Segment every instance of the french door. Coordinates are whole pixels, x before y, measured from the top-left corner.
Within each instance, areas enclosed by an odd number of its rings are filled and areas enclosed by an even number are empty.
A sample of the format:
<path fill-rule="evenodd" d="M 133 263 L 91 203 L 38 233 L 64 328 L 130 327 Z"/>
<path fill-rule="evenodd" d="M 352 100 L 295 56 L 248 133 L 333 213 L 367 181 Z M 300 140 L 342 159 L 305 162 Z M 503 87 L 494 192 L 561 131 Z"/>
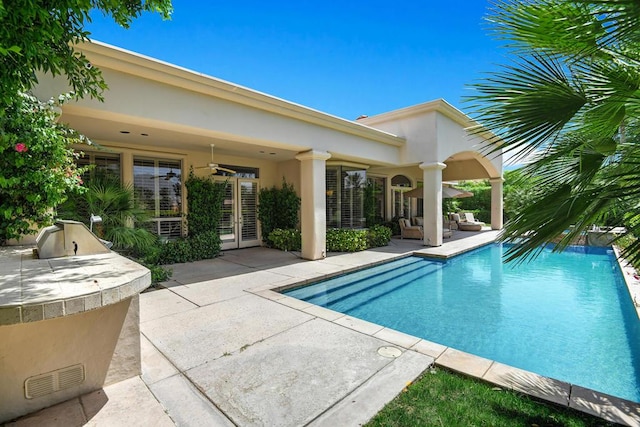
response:
<path fill-rule="evenodd" d="M 222 241 L 222 249 L 224 250 L 255 246 L 259 246 L 261 242 L 258 226 L 257 213 L 257 202 L 259 183 L 258 179 L 228 177 L 221 177 L 215 179 L 227 182 L 223 203 L 222 216 L 218 230 Z"/>

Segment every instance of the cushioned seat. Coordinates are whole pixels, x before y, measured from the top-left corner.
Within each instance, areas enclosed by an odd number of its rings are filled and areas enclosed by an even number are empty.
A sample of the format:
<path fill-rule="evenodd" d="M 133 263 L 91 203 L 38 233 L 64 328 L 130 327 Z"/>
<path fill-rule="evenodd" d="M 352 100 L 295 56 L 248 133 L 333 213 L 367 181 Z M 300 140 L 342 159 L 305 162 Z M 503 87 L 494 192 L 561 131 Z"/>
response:
<path fill-rule="evenodd" d="M 401 233 L 401 238 L 423 239 L 424 237 L 422 226 L 412 225 L 411 224 L 410 220 L 401 218 L 399 222 Z"/>
<path fill-rule="evenodd" d="M 483 223 L 477 222 L 472 222 L 466 221 L 461 219 L 459 214 L 451 214 L 451 218 L 456 224 L 458 229 L 462 231 L 481 231 Z"/>

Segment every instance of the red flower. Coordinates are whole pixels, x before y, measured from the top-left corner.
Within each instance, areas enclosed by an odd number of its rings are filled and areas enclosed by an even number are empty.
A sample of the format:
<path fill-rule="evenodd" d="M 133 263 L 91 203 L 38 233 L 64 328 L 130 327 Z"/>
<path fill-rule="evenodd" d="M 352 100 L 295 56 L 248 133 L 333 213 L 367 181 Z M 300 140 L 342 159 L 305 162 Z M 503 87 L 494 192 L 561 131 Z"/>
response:
<path fill-rule="evenodd" d="M 28 147 L 23 143 L 17 143 L 15 146 L 15 150 L 20 153 L 22 153 L 28 151 Z"/>

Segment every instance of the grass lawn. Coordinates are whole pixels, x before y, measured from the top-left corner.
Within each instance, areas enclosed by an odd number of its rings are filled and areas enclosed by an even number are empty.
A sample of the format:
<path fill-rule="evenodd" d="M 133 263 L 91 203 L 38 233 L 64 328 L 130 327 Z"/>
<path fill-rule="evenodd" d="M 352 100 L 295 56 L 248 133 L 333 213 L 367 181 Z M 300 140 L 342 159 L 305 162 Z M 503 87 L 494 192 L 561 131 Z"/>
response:
<path fill-rule="evenodd" d="M 521 426 L 525 427 L 562 426 L 611 426 L 615 425 L 598 418 L 570 409 L 543 402 L 515 392 L 501 389 L 481 381 L 438 368 L 434 368 L 425 372 L 417 381 L 410 385 L 369 422 L 366 427 L 386 426 L 487 426 L 496 427 L 501 426 L 510 427 Z"/>

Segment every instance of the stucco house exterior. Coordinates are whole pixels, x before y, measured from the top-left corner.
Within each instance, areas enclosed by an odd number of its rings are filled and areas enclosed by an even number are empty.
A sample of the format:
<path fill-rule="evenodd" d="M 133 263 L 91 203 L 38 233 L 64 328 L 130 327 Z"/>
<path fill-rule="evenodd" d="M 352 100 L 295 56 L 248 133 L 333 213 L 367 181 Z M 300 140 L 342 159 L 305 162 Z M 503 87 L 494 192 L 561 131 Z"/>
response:
<path fill-rule="evenodd" d="M 261 245 L 256 210 L 259 188 L 279 186 L 283 178 L 293 184 L 301 199 L 302 257 L 311 260 L 326 257 L 325 234 L 328 227 L 364 227 L 361 187 L 366 182 L 375 183 L 379 191 L 376 196 L 378 215 L 387 220 L 395 216 L 422 216 L 424 220 L 424 245 L 442 245 L 442 181 L 489 179 L 492 187 L 491 228 L 502 229 L 502 157 L 499 151 L 485 158 L 487 140 L 477 133 L 470 135 L 466 128 L 474 124 L 467 116 L 442 99 L 354 121 L 340 118 L 218 79 L 98 42 L 91 42 L 78 48 L 102 71 L 109 88 L 103 102 L 87 99 L 63 105 L 61 120 L 84 134 L 103 149 L 94 151 L 84 146 L 85 161 L 118 175 L 147 197 L 147 206 L 154 215 L 155 232 L 169 238 L 181 235 L 187 210 L 184 181 L 192 166 L 198 175 L 212 174 L 211 170 L 203 166 L 214 163 L 237 172 L 231 175 L 218 170 L 215 178 L 229 181 L 220 233 L 224 249 Z M 68 90 L 63 79 L 43 78 L 33 94 L 44 100 Z M 407 199 L 402 193 L 418 186 L 423 187 L 423 199 Z"/>

